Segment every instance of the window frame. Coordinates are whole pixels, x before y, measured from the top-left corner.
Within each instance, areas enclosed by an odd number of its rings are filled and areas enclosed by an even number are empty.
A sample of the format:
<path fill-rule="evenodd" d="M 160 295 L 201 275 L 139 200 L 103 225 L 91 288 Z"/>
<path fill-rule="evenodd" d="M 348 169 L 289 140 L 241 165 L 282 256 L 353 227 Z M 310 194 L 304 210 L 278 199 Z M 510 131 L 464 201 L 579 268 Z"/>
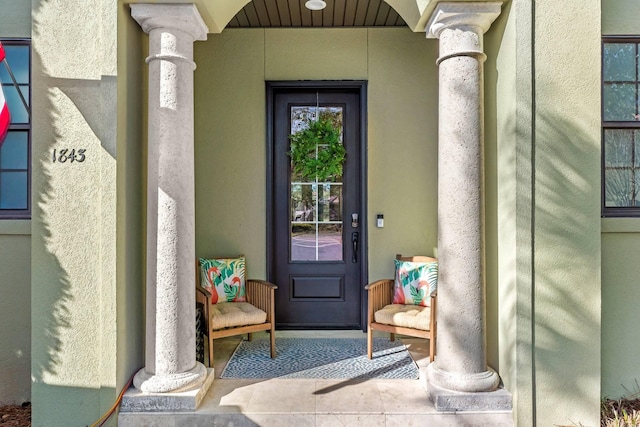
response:
<path fill-rule="evenodd" d="M 0 208 L 0 220 L 8 220 L 23 219 L 30 220 L 32 216 L 32 149 L 32 117 L 30 113 L 28 123 L 22 123 L 16 124 L 10 123 L 8 131 L 22 131 L 27 132 L 27 192 L 26 196 L 27 206 L 25 209 L 14 209 Z M 29 58 L 28 72 L 29 78 L 28 105 L 32 110 L 32 93 L 33 89 L 32 70 L 32 59 L 33 61 L 31 38 L 0 38 L 4 47 L 11 46 L 28 46 Z M 13 85 L 13 82 L 2 82 L 3 86 L 8 85 Z M 5 67 L 4 62 L 0 67 Z"/>

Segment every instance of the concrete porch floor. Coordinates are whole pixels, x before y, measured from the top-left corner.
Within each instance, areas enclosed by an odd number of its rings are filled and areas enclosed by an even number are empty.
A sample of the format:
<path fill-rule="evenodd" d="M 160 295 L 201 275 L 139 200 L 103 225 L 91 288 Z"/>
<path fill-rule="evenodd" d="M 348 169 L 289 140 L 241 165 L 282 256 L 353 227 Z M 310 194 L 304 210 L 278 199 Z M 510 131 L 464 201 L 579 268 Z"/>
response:
<path fill-rule="evenodd" d="M 467 412 L 449 413 L 437 412 L 427 396 L 422 380 L 352 380 L 284 379 L 253 380 L 243 379 L 219 379 L 220 375 L 242 336 L 215 340 L 215 380 L 198 409 L 192 412 L 138 413 L 134 412 L 120 413 L 118 419 L 119 427 L 220 426 L 238 427 L 261 426 L 265 427 L 348 426 L 384 427 L 399 426 L 490 426 L 494 427 L 513 426 L 512 412 Z M 403 339 L 422 374 L 429 362 L 428 341 L 408 337 Z M 360 331 L 276 331 L 276 337 L 355 337 L 367 337 Z"/>

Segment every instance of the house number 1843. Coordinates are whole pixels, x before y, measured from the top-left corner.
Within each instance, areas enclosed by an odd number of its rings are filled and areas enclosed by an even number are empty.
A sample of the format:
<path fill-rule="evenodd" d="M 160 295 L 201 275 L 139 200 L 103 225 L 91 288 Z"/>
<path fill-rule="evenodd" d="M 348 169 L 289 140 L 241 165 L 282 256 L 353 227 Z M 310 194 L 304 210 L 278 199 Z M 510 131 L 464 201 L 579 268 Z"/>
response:
<path fill-rule="evenodd" d="M 86 149 L 58 149 L 60 150 L 54 148 L 52 158 L 53 163 L 63 163 L 67 162 L 67 161 L 71 163 L 76 162 L 83 162 L 86 157 L 85 155 Z"/>

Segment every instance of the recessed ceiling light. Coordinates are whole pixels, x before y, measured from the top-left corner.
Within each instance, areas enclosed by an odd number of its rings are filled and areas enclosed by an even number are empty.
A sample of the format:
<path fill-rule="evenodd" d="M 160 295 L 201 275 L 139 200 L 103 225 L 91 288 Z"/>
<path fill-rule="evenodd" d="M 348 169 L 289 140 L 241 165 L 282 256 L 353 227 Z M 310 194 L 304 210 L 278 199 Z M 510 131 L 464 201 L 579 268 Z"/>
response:
<path fill-rule="evenodd" d="M 322 0 L 309 0 L 305 3 L 305 7 L 311 10 L 321 10 L 325 8 L 326 6 L 326 2 Z"/>

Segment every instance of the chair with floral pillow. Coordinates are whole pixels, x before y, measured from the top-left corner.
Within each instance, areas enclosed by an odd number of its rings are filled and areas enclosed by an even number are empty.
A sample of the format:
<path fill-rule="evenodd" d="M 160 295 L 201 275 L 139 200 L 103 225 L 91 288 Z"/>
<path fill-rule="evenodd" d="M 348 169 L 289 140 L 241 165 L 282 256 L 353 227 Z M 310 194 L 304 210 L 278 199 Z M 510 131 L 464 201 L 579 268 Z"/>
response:
<path fill-rule="evenodd" d="M 209 366 L 213 367 L 213 340 L 246 333 L 251 341 L 251 333 L 259 331 L 270 331 L 270 357 L 275 358 L 275 320 L 274 297 L 277 286 L 265 280 L 245 279 L 245 268 L 246 262 L 244 256 L 240 255 L 236 258 L 201 258 L 196 261 L 196 300 L 204 305 L 204 316 L 209 345 Z"/>
<path fill-rule="evenodd" d="M 430 362 L 434 361 L 436 346 L 437 327 L 436 316 L 438 264 L 435 258 L 420 256 L 404 257 L 397 255 L 395 261 L 395 279 L 384 279 L 368 284 L 365 288 L 368 292 L 368 341 L 367 346 L 368 356 L 371 360 L 373 353 L 373 330 L 390 332 L 390 340 L 394 342 L 395 334 L 399 334 L 429 339 L 430 343 Z"/>

